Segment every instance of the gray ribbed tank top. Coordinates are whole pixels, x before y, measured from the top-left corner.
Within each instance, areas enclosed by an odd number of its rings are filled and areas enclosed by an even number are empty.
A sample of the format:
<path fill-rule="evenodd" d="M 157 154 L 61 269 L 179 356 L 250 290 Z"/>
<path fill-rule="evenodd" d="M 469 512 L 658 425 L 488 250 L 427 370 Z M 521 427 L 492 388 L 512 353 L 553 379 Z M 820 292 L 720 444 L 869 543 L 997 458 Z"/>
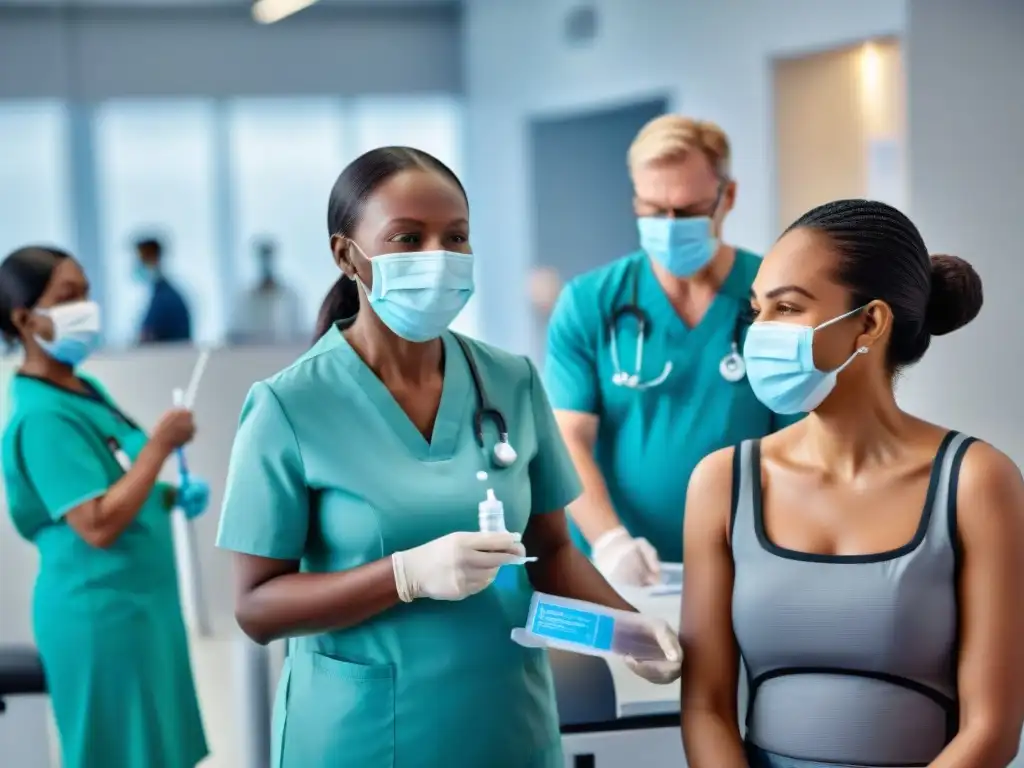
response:
<path fill-rule="evenodd" d="M 735 631 L 748 677 L 747 740 L 765 751 L 802 760 L 832 763 L 842 766 L 926 766 L 955 735 L 958 724 L 956 681 L 958 620 L 957 601 L 956 490 L 960 464 L 972 439 L 951 431 L 943 441 L 934 462 L 921 521 L 911 542 L 893 551 L 865 556 L 836 556 L 801 553 L 777 547 L 766 536 L 763 518 L 759 441 L 747 441 L 735 449 L 733 468 L 733 514 L 731 544 L 735 567 L 732 613 Z"/>

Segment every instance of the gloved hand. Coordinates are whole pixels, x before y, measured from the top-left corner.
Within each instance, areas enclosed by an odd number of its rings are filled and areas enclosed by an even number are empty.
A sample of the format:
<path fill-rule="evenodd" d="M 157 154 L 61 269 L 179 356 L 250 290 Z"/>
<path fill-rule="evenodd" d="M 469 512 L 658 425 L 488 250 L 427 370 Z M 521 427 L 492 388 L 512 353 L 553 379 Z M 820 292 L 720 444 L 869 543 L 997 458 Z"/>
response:
<path fill-rule="evenodd" d="M 398 594 L 402 601 L 407 602 L 423 597 L 439 600 L 459 600 L 482 591 L 493 582 L 500 566 L 511 563 L 525 555 L 525 549 L 520 543 L 520 533 L 506 533 L 455 532 L 409 550 L 393 553 L 392 562 Z"/>
<path fill-rule="evenodd" d="M 665 653 L 666 660 L 637 660 L 629 656 L 625 657 L 625 662 L 628 668 L 637 675 L 653 683 L 660 684 L 669 684 L 680 677 L 683 653 L 676 633 L 666 621 L 649 617 L 645 617 L 652 625 L 657 640 L 659 645 Z"/>
<path fill-rule="evenodd" d="M 176 506 L 180 507 L 188 520 L 192 520 L 206 511 L 210 500 L 210 489 L 208 483 L 198 478 L 190 478 L 188 482 L 180 487 L 177 492 Z"/>
<path fill-rule="evenodd" d="M 609 583 L 624 586 L 646 586 L 661 583 L 660 563 L 656 550 L 645 538 L 633 538 L 624 527 L 620 526 L 601 535 L 592 547 L 592 559 L 595 565 Z"/>

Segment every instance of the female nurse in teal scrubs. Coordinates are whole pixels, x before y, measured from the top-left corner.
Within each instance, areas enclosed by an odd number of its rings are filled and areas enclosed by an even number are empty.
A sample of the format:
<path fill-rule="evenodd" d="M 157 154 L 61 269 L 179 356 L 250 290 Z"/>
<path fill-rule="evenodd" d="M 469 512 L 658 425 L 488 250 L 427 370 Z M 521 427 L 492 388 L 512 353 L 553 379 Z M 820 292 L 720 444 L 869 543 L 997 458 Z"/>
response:
<path fill-rule="evenodd" d="M 258 643 L 288 636 L 289 650 L 275 710 L 274 768 L 465 766 L 469 768 L 562 768 L 559 727 L 546 652 L 515 645 L 510 630 L 524 625 L 533 588 L 632 611 L 570 542 L 563 510 L 580 488 L 531 361 L 465 338 L 487 398 L 503 414 L 517 459 L 502 469 L 487 460 L 497 435 L 485 424 L 486 453 L 477 445 L 474 426 L 477 392 L 460 342 L 447 328 L 474 291 L 466 195 L 456 176 L 435 158 L 417 150 L 389 146 L 358 157 L 340 176 L 332 191 L 327 215 L 333 256 L 342 274 L 323 305 L 318 343 L 292 366 L 253 387 L 244 405 L 231 463 L 218 544 L 236 552 L 238 622 Z M 662 683 L 676 679 L 681 657 L 674 632 L 659 624 L 660 640 L 672 661 L 631 663 L 637 674 Z M 488 487 L 503 503 L 508 533 L 480 533 L 477 514 Z M 539 558 L 525 567 L 510 564 L 525 554 Z"/>
<path fill-rule="evenodd" d="M 156 481 L 162 466 L 174 449 L 190 441 L 195 431 L 191 413 L 182 409 L 167 412 L 149 438 L 113 401 L 99 382 L 75 370 L 97 346 L 101 330 L 99 306 L 88 300 L 89 285 L 79 264 L 67 254 L 50 248 L 30 247 L 16 251 L 0 263 L 0 329 L 7 339 L 21 342 L 25 358 L 11 385 L 12 406 L 3 436 L 2 461 L 10 514 L 17 532 L 40 550 L 40 569 L 34 590 L 33 624 L 59 734 L 64 768 L 192 768 L 208 754 L 194 688 L 179 599 L 169 512 L 177 504 L 190 518 L 201 513 L 209 500 L 208 485 L 196 479 L 178 491 Z"/>

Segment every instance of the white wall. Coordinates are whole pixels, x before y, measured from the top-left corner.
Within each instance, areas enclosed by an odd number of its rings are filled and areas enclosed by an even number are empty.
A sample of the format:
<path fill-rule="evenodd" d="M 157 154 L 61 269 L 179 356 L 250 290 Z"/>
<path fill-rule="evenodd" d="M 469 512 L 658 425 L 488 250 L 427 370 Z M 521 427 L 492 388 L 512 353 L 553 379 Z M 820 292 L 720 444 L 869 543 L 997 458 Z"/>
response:
<path fill-rule="evenodd" d="M 979 318 L 965 329 L 935 341 L 922 363 L 909 374 L 900 394 L 917 411 L 942 420 L 991 441 L 1024 466 L 1024 401 L 1021 397 L 1021 382 L 1024 371 L 1021 288 L 1024 283 L 1024 215 L 1024 154 L 1019 146 L 1024 130 L 1024 4 L 1019 0 L 909 0 L 906 51 L 908 87 L 908 141 L 911 214 L 921 229 L 932 252 L 957 254 L 973 263 L 984 281 L 985 305 Z"/>
<path fill-rule="evenodd" d="M 494 308 L 484 320 L 487 340 L 524 352 L 529 350 L 531 321 L 525 289 L 526 269 L 532 259 L 532 213 L 528 196 L 528 121 L 535 116 L 580 111 L 667 93 L 676 110 L 719 122 L 732 138 L 740 199 L 728 227 L 729 239 L 753 249 L 764 249 L 775 236 L 773 163 L 771 145 L 771 58 L 902 32 L 905 0 L 717 0 L 708 3 L 695 0 L 592 0 L 599 13 L 598 36 L 589 46 L 576 50 L 562 39 L 562 23 L 567 10 L 578 5 L 574 0 L 467 0 L 463 31 L 464 76 L 468 105 L 468 159 L 470 194 L 474 204 L 473 241 L 479 258 L 488 262 L 480 286 L 487 306 Z"/>
<path fill-rule="evenodd" d="M 0 7 L 0 98 L 54 97 L 90 101 L 122 96 L 214 96 L 458 92 L 461 86 L 459 11 L 455 6 L 356 8 L 315 7 L 270 27 L 254 23 L 244 2 L 221 6 L 90 8 Z"/>
<path fill-rule="evenodd" d="M 232 579 L 229 556 L 214 546 L 229 457 L 244 397 L 252 383 L 267 377 L 299 358 L 304 349 L 251 347 L 220 351 L 212 355 L 194 406 L 198 435 L 187 451 L 191 471 L 211 483 L 211 510 L 196 522 L 200 567 L 214 633 L 227 637 L 234 627 Z M 154 347 L 129 352 L 99 355 L 85 369 L 104 383 L 122 409 L 149 429 L 171 405 L 171 389 L 186 385 L 198 353 L 188 348 Z M 37 550 L 16 535 L 6 511 L 3 484 L 0 477 L 0 644 L 32 642 L 31 615 L 31 594 L 38 566 Z M 0 421 L 6 421 L 6 395 L 16 362 L 12 357 L 0 361 Z M 175 481 L 174 466 L 165 466 L 166 480 Z"/>

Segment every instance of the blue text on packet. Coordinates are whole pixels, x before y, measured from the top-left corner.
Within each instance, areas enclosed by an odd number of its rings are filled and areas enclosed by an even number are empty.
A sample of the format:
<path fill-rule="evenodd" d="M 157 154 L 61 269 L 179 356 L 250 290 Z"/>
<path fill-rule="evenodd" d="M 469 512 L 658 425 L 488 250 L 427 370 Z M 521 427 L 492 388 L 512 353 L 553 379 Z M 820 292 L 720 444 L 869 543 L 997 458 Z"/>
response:
<path fill-rule="evenodd" d="M 530 630 L 534 635 L 576 644 L 604 651 L 611 651 L 614 628 L 614 619 L 610 616 L 575 608 L 540 602 L 536 607 Z"/>

